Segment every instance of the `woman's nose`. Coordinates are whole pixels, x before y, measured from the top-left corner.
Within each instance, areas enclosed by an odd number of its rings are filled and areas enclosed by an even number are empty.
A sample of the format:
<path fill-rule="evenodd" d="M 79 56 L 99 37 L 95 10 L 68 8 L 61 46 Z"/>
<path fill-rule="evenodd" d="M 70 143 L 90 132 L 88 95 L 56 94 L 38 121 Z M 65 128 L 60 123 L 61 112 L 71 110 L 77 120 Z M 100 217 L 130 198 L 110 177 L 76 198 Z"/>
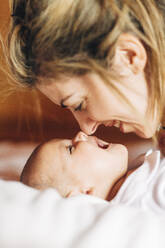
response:
<path fill-rule="evenodd" d="M 96 130 L 98 126 L 98 123 L 97 122 L 82 114 L 73 113 L 73 114 L 75 118 L 79 124 L 81 130 L 88 135 L 92 135 Z"/>
<path fill-rule="evenodd" d="M 88 136 L 84 133 L 81 131 L 77 133 L 77 134 L 72 141 L 73 144 L 75 144 L 82 141 L 87 141 L 88 140 Z"/>

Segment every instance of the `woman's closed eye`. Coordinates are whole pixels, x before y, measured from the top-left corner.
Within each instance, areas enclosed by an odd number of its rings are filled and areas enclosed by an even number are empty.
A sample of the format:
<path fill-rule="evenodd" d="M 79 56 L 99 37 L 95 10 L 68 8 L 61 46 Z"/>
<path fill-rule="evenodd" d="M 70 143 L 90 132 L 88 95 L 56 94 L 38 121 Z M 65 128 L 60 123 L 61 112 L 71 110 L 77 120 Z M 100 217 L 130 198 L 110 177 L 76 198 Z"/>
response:
<path fill-rule="evenodd" d="M 81 111 L 82 109 L 83 102 L 81 102 L 75 109 L 74 107 L 74 111 Z"/>

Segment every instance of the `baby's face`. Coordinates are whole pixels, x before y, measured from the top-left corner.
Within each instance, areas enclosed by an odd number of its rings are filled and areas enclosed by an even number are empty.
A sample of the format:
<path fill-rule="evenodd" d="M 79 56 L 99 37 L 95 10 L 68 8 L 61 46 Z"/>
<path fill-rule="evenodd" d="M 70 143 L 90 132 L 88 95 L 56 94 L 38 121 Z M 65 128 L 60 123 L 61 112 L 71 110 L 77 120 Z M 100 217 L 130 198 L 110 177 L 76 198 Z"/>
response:
<path fill-rule="evenodd" d="M 52 140 L 42 146 L 35 152 L 33 154 L 27 163 L 24 170 L 26 172 L 29 166 L 31 166 L 30 175 L 34 184 L 35 178 L 37 182 L 36 185 L 42 185 L 43 180 L 43 187 L 40 188 L 52 187 L 56 188 L 62 196 L 67 197 L 81 193 L 90 194 L 106 199 L 112 186 L 119 178 L 125 174 L 127 167 L 128 153 L 126 147 L 120 144 L 109 144 L 93 136 L 88 136 L 82 132 L 79 132 L 74 139 L 70 140 L 69 139 L 63 140 Z M 29 174 L 23 172 L 23 182 L 26 182 L 24 174 Z"/>

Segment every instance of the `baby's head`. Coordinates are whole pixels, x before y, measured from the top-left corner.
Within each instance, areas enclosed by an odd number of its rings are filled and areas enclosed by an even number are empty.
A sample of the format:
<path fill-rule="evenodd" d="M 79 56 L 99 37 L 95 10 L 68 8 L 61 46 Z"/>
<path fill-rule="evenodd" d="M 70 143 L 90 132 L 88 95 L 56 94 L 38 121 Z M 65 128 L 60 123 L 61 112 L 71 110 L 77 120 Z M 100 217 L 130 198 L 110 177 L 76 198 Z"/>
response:
<path fill-rule="evenodd" d="M 93 136 L 88 136 L 82 132 L 79 132 L 73 140 L 65 139 L 54 139 L 36 148 L 28 160 L 23 170 L 21 177 L 21 181 L 25 184 L 41 190 L 51 187 L 55 188 L 64 198 L 82 193 L 85 194 L 90 194 L 101 198 L 106 199 L 112 187 L 116 181 L 124 175 L 127 169 L 128 153 L 126 147 L 120 144 L 110 144 L 99 139 Z"/>

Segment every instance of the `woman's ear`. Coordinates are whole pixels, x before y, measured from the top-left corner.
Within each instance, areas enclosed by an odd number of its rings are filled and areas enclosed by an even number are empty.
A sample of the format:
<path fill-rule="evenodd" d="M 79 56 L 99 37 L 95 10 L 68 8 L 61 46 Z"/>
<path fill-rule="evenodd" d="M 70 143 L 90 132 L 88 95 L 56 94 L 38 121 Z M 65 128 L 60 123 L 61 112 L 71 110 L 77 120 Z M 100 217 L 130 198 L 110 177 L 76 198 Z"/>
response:
<path fill-rule="evenodd" d="M 112 63 L 113 68 L 114 66 L 118 68 L 120 70 L 121 74 L 126 75 L 131 72 L 134 74 L 138 74 L 139 73 L 144 72 L 145 67 L 147 62 L 147 54 L 145 48 L 142 43 L 135 35 L 127 33 L 124 33 L 119 36 L 115 49 L 115 54 Z"/>

